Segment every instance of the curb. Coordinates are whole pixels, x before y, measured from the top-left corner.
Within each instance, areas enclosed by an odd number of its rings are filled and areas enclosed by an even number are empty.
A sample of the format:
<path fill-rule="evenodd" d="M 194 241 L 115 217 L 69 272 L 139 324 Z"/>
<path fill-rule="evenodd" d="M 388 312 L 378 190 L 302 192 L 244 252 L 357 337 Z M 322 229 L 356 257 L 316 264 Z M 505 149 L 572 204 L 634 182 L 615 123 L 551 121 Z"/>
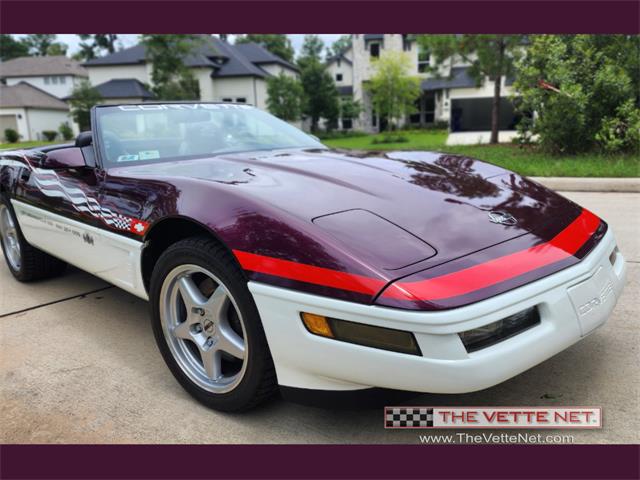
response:
<path fill-rule="evenodd" d="M 601 178 L 579 177 L 528 177 L 531 179 L 551 189 L 561 191 L 588 192 L 606 192 L 629 193 L 640 193 L 640 178 Z"/>

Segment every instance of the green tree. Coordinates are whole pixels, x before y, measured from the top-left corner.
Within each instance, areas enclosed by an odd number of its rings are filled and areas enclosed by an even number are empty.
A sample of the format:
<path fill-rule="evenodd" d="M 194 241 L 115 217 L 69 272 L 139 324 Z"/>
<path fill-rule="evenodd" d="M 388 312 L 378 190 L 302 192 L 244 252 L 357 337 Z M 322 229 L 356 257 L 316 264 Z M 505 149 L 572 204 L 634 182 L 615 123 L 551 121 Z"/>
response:
<path fill-rule="evenodd" d="M 537 135 L 543 148 L 553 153 L 574 153 L 600 147 L 607 151 L 632 151 L 636 148 L 634 127 L 638 122 L 638 109 L 640 102 L 640 37 L 621 35 L 541 35 L 532 37 L 526 56 L 518 63 L 517 79 L 515 86 L 521 95 L 520 110 L 524 112 L 535 112 L 535 119 L 530 126 L 530 133 Z"/>
<path fill-rule="evenodd" d="M 377 114 L 389 121 L 390 128 L 397 125 L 397 121 L 415 110 L 415 103 L 421 94 L 419 77 L 409 75 L 412 69 L 412 61 L 406 53 L 386 52 L 373 64 L 374 72 L 367 87 L 371 95 L 372 103 Z"/>
<path fill-rule="evenodd" d="M 30 54 L 36 56 L 44 56 L 48 54 L 48 49 L 54 44 L 56 40 L 56 34 L 30 34 L 24 38 L 24 43 L 28 46 Z"/>
<path fill-rule="evenodd" d="M 70 114 L 74 121 L 78 124 L 81 131 L 90 130 L 91 126 L 90 121 L 90 111 L 92 107 L 100 103 L 102 98 L 97 90 L 86 80 L 84 80 L 75 87 L 72 92 L 68 101 L 70 108 Z"/>
<path fill-rule="evenodd" d="M 80 50 L 76 55 L 78 59 L 85 60 L 90 60 L 99 56 L 104 53 L 109 54 L 116 52 L 116 42 L 118 38 L 118 34 L 79 34 L 78 36 L 83 41 L 79 44 Z"/>
<path fill-rule="evenodd" d="M 523 45 L 526 39 L 525 35 L 487 35 L 465 34 L 463 35 L 421 35 L 418 39 L 421 47 L 427 49 L 433 56 L 438 66 L 450 61 L 453 57 L 457 57 L 470 64 L 469 72 L 479 85 L 488 77 L 494 84 L 491 118 L 491 143 L 498 143 L 500 108 L 502 78 L 512 75 L 515 69 L 515 64 L 525 51 Z"/>
<path fill-rule="evenodd" d="M 362 106 L 360 102 L 354 99 L 350 96 L 346 96 L 341 98 L 340 105 L 340 117 L 344 120 L 349 119 L 353 119 L 358 118 L 362 111 Z"/>
<path fill-rule="evenodd" d="M 303 44 L 301 50 L 301 59 L 314 59 L 321 60 L 322 52 L 324 48 L 324 43 L 321 38 L 317 35 L 313 34 L 307 34 L 304 38 Z"/>
<path fill-rule="evenodd" d="M 270 112 L 280 118 L 286 121 L 296 121 L 300 119 L 302 111 L 303 90 L 300 81 L 293 77 L 281 73 L 277 76 L 268 78 L 267 83 L 267 89 L 268 95 L 267 106 Z"/>
<path fill-rule="evenodd" d="M 177 34 L 143 34 L 140 39 L 145 48 L 147 62 L 152 64 L 151 78 L 153 86 L 152 91 L 158 100 L 196 100 L 200 98 L 198 81 L 183 61 L 201 45 L 202 39 L 199 35 Z"/>
<path fill-rule="evenodd" d="M 0 34 L 0 61 L 6 61 L 11 59 L 29 55 L 29 46 L 22 41 L 15 39 L 12 35 L 4 34 Z"/>
<path fill-rule="evenodd" d="M 67 51 L 68 47 L 67 45 L 59 42 L 54 42 L 56 43 L 53 43 L 48 47 L 46 55 L 51 56 L 66 56 Z"/>
<path fill-rule="evenodd" d="M 293 62 L 294 54 L 294 50 L 290 40 L 285 34 L 249 34 L 237 37 L 235 43 L 239 44 L 246 43 L 255 43 L 259 44 L 272 53 L 289 62 Z"/>
<path fill-rule="evenodd" d="M 332 44 L 329 50 L 329 55 L 336 56 L 342 54 L 350 48 L 352 44 L 352 37 L 349 33 L 341 36 L 336 40 Z"/>
<path fill-rule="evenodd" d="M 304 93 L 303 113 L 311 118 L 311 131 L 317 131 L 320 119 L 325 118 L 329 129 L 336 124 L 339 113 L 339 95 L 331 74 L 327 71 L 326 66 L 321 59 L 321 55 L 324 48 L 324 44 L 318 35 L 306 35 L 298 63 L 300 70 L 300 79 Z"/>

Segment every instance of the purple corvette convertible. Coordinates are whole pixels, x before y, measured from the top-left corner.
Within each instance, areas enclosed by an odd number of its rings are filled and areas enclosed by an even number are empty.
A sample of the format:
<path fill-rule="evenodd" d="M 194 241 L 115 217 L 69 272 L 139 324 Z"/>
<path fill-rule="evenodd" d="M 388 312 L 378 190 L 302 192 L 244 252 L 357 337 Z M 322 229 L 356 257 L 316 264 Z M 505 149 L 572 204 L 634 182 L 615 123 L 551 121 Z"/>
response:
<path fill-rule="evenodd" d="M 589 211 L 538 184 L 502 168 L 468 158 L 431 152 L 396 152 L 369 155 L 331 151 L 315 139 L 268 114 L 246 105 L 197 103 L 144 104 L 97 107 L 92 110 L 92 132 L 81 133 L 73 144 L 0 152 L 0 223 L 3 252 L 13 276 L 23 282 L 60 274 L 68 262 L 150 302 L 153 333 L 172 375 L 198 400 L 221 411 L 243 410 L 258 404 L 279 389 L 292 397 L 320 391 L 349 393 L 375 388 L 420 392 L 455 393 L 484 389 L 517 375 L 577 342 L 606 321 L 624 285 L 625 262 L 606 223 Z"/>

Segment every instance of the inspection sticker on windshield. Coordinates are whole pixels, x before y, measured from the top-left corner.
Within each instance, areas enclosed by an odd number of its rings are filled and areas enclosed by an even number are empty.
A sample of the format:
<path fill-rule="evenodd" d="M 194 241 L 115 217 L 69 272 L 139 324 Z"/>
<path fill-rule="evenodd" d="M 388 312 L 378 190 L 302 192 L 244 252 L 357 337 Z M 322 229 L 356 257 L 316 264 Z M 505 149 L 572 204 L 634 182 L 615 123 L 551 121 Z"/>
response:
<path fill-rule="evenodd" d="M 138 155 L 119 155 L 117 159 L 118 162 L 127 162 L 140 160 Z"/>
<path fill-rule="evenodd" d="M 149 150 L 145 151 L 139 151 L 139 159 L 142 160 L 156 159 L 160 158 L 160 154 L 158 150 Z"/>

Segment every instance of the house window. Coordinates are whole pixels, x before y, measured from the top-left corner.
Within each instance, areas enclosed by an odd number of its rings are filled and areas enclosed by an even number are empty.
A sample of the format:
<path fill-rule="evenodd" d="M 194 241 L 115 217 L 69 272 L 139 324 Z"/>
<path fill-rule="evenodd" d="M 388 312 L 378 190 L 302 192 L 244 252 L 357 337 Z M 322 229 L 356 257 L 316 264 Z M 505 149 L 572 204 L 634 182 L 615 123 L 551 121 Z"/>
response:
<path fill-rule="evenodd" d="M 430 62 L 430 51 L 426 49 L 420 48 L 418 55 L 418 71 L 423 74 L 429 70 Z"/>
<path fill-rule="evenodd" d="M 350 118 L 343 118 L 342 121 L 342 127 L 345 131 L 346 130 L 352 129 L 352 119 Z"/>
<path fill-rule="evenodd" d="M 380 44 L 378 43 L 371 43 L 369 47 L 370 55 L 373 58 L 378 58 L 380 55 Z"/>
<path fill-rule="evenodd" d="M 403 47 L 403 51 L 408 52 L 406 51 L 411 51 L 411 40 L 409 39 L 409 35 L 405 34 L 403 34 L 402 37 Z"/>
<path fill-rule="evenodd" d="M 51 77 L 47 76 L 45 77 L 44 78 L 44 83 L 47 85 L 51 83 Z"/>
<path fill-rule="evenodd" d="M 240 98 L 236 98 L 236 102 L 239 103 L 246 103 L 246 98 L 244 97 L 238 97 Z"/>
<path fill-rule="evenodd" d="M 341 65 L 341 60 L 339 57 L 337 60 L 337 66 L 340 67 Z"/>
<path fill-rule="evenodd" d="M 233 101 L 233 99 L 231 98 L 224 98 L 223 97 L 222 102 L 228 103 L 232 103 Z"/>
<path fill-rule="evenodd" d="M 341 82 L 343 79 L 343 75 L 341 73 L 337 73 L 335 77 L 337 82 Z"/>
<path fill-rule="evenodd" d="M 66 78 L 64 76 L 60 76 L 62 77 L 59 77 L 59 83 L 61 84 L 65 84 L 66 82 Z"/>

